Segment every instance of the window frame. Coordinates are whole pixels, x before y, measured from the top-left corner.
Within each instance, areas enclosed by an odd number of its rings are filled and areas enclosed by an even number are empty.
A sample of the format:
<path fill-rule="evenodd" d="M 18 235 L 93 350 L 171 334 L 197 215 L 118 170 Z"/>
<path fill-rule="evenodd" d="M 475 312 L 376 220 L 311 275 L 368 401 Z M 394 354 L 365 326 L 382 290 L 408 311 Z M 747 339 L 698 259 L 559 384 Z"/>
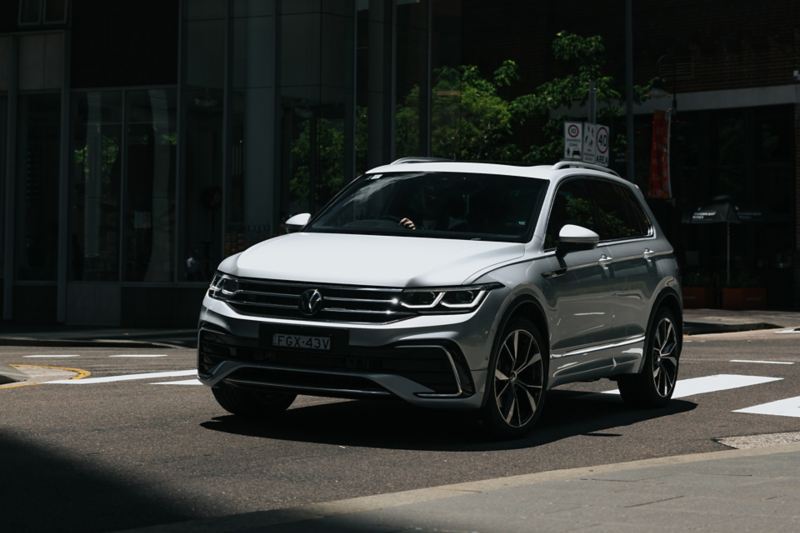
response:
<path fill-rule="evenodd" d="M 546 252 L 552 252 L 556 250 L 557 246 L 551 247 L 545 247 L 545 243 L 556 200 L 562 187 L 568 183 L 579 180 L 603 182 L 608 184 L 625 188 L 629 194 L 632 201 L 635 201 L 645 218 L 648 224 L 648 229 L 646 234 L 638 237 L 625 237 L 614 239 L 602 239 L 598 242 L 598 246 L 606 244 L 618 244 L 643 240 L 652 240 L 656 238 L 656 232 L 654 223 L 648 211 L 642 204 L 641 198 L 637 195 L 632 186 L 626 182 L 622 182 L 602 176 L 598 176 L 582 174 L 573 174 L 565 177 L 558 182 L 552 195 L 543 230 L 542 245 L 542 250 Z M 596 219 L 597 205 L 595 201 L 592 201 L 592 210 Z"/>

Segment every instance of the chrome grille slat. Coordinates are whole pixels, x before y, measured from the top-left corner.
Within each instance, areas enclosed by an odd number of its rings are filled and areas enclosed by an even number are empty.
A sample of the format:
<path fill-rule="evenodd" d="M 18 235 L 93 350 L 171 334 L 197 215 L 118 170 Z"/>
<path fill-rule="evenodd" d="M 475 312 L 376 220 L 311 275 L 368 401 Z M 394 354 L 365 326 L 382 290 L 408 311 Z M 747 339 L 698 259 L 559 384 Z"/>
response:
<path fill-rule="evenodd" d="M 230 300 L 231 303 L 243 305 L 263 307 L 281 309 L 297 309 L 297 305 L 277 304 L 273 303 L 261 302 L 255 302 L 244 300 Z"/>
<path fill-rule="evenodd" d="M 398 288 L 364 287 L 250 279 L 251 278 L 238 278 L 239 290 L 234 294 L 226 298 L 227 303 L 240 313 L 249 315 L 280 318 L 291 318 L 316 321 L 343 321 L 357 323 L 385 323 L 417 315 L 414 311 L 400 307 L 398 297 L 403 290 Z M 310 289 L 318 289 L 323 297 L 316 313 L 310 315 L 303 312 L 300 307 L 302 293 Z"/>
<path fill-rule="evenodd" d="M 360 303 L 376 303 L 395 304 L 397 300 L 372 299 L 362 298 L 356 298 L 336 297 L 326 296 L 323 298 L 327 301 L 342 302 L 353 303 L 351 302 Z"/>
<path fill-rule="evenodd" d="M 247 290 L 239 289 L 238 294 L 252 295 L 261 296 L 273 297 L 292 298 L 298 298 L 298 294 L 286 293 L 280 293 L 264 291 L 259 291 Z"/>
<path fill-rule="evenodd" d="M 383 311 L 383 310 L 354 309 L 340 308 L 324 308 L 324 312 L 343 313 L 356 313 L 373 314 L 391 316 L 399 314 L 404 314 L 398 311 L 388 310 Z"/>

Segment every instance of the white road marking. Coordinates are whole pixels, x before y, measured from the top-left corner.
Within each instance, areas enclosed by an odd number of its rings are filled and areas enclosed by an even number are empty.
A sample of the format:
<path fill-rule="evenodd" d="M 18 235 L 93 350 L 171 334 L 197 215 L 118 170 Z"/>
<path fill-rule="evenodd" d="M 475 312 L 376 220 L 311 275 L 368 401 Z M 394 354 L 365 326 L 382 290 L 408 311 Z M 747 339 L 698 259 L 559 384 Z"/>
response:
<path fill-rule="evenodd" d="M 188 380 L 182 380 L 165 382 L 161 382 L 151 383 L 154 385 L 203 385 L 198 379 L 190 379 Z"/>
<path fill-rule="evenodd" d="M 672 398 L 679 398 L 714 392 L 733 389 L 743 387 L 782 380 L 783 378 L 744 375 L 726 374 L 715 375 L 679 380 L 675 388 Z M 614 390 L 604 391 L 604 394 L 619 394 L 619 390 L 615 389 Z"/>
<path fill-rule="evenodd" d="M 151 358 L 166 357 L 168 354 L 114 354 L 107 357 L 114 358 Z"/>
<path fill-rule="evenodd" d="M 739 413 L 770 415 L 792 417 L 796 417 L 800 418 L 800 396 L 794 397 L 753 406 L 733 411 Z"/>
<path fill-rule="evenodd" d="M 196 376 L 196 369 L 191 370 L 171 371 L 154 372 L 101 377 L 80 379 L 76 380 L 66 380 L 52 381 L 47 383 L 56 384 L 82 385 L 89 384 L 104 383 L 125 381 L 163 378 L 189 376 Z"/>
<path fill-rule="evenodd" d="M 742 363 L 763 364 L 786 365 L 793 365 L 795 362 L 781 361 L 777 361 L 755 360 L 742 360 L 736 359 L 734 360 L 730 360 L 730 362 L 735 363 Z"/>
<path fill-rule="evenodd" d="M 776 331 L 773 333 L 780 334 L 796 334 L 800 333 L 800 328 L 791 328 L 789 329 L 785 329 Z"/>
<path fill-rule="evenodd" d="M 81 356 L 78 354 L 36 354 L 34 355 L 30 355 L 22 356 L 25 358 L 75 358 Z"/>

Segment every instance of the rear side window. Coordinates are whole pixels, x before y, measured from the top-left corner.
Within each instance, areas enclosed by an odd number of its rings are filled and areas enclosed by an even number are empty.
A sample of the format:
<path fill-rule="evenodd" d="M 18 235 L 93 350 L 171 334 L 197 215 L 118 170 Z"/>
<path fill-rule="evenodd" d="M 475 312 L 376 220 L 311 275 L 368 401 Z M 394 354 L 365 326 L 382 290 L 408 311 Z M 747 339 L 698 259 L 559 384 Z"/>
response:
<path fill-rule="evenodd" d="M 554 200 L 546 232 L 544 249 L 556 248 L 559 230 L 566 224 L 578 225 L 596 231 L 595 212 L 592 204 L 591 193 L 587 187 L 588 180 L 577 179 L 561 184 Z"/>
<path fill-rule="evenodd" d="M 601 241 L 616 240 L 644 237 L 651 233 L 651 225 L 639 202 L 631 190 L 623 185 L 603 180 L 590 180 L 586 184 L 595 205 L 596 228 L 591 228 L 599 234 Z"/>

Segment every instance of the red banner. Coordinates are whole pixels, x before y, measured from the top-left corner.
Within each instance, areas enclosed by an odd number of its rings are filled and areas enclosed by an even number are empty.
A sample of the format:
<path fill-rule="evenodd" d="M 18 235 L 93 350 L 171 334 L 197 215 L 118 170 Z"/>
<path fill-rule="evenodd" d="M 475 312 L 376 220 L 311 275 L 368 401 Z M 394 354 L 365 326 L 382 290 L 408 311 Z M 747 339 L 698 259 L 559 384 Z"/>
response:
<path fill-rule="evenodd" d="M 670 112 L 666 111 L 657 111 L 653 113 L 650 171 L 648 197 L 658 199 L 670 199 L 672 195 L 670 179 L 670 167 L 669 163 L 670 155 L 670 129 L 671 125 Z"/>

